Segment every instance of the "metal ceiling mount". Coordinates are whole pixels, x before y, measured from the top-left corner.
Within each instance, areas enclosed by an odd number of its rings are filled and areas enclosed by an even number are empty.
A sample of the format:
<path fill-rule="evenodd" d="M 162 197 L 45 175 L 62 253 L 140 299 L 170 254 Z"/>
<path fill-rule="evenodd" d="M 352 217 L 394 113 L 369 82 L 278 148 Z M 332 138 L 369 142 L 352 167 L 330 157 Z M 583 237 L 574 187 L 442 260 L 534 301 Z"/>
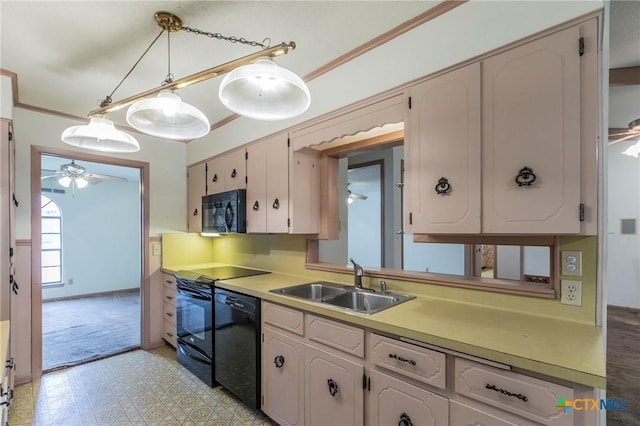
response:
<path fill-rule="evenodd" d="M 157 24 L 166 31 L 171 32 L 176 32 L 182 30 L 182 20 L 177 16 L 169 12 L 159 11 L 155 13 L 154 17 Z"/>

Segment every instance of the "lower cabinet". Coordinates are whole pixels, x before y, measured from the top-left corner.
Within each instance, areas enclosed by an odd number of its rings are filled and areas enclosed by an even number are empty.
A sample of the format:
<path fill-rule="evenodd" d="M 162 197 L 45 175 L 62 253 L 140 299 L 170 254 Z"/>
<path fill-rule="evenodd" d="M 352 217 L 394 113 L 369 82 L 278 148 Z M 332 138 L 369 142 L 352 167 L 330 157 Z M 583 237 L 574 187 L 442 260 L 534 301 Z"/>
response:
<path fill-rule="evenodd" d="M 175 348 L 177 344 L 176 315 L 176 282 L 175 277 L 169 274 L 163 273 L 163 334 L 162 336 L 164 340 Z"/>
<path fill-rule="evenodd" d="M 364 407 L 363 381 L 364 369 L 363 365 L 340 356 L 312 346 L 306 346 L 305 351 L 305 387 L 306 405 L 305 409 L 306 425 L 333 425 L 337 426 L 348 425 L 363 425 Z"/>
<path fill-rule="evenodd" d="M 405 381 L 373 369 L 370 372 L 370 379 L 371 387 L 369 397 L 369 424 L 382 426 L 387 425 L 399 425 L 403 426 L 418 425 L 449 425 L 449 400 L 426 390 L 410 384 Z"/>
<path fill-rule="evenodd" d="M 526 426 L 534 424 L 528 422 L 524 423 L 524 419 L 518 419 L 513 421 L 502 418 L 501 416 L 488 413 L 472 406 L 455 401 L 450 401 L 450 426 Z"/>

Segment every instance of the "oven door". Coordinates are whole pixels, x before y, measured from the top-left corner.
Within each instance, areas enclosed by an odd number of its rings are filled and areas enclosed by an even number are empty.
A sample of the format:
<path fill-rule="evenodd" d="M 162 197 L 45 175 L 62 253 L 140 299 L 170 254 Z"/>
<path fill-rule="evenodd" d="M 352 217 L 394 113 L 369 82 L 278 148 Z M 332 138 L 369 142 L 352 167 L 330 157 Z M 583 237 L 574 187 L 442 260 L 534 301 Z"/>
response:
<path fill-rule="evenodd" d="M 213 359 L 213 330 L 212 326 L 213 318 L 213 305 L 211 289 L 197 283 L 182 280 L 178 279 L 176 297 L 176 308 L 177 318 L 176 323 L 178 339 L 191 346 L 197 348 L 200 353 L 207 356 L 209 359 Z"/>

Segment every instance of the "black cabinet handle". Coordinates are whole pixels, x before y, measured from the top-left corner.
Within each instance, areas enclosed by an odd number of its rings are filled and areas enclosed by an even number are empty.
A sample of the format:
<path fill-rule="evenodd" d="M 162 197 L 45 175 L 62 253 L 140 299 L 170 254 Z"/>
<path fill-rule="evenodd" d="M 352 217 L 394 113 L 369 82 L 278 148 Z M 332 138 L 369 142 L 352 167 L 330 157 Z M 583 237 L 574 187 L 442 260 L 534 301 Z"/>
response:
<path fill-rule="evenodd" d="M 278 368 L 282 368 L 284 364 L 285 360 L 284 357 L 285 356 L 279 355 L 274 358 L 274 363 L 277 369 Z"/>
<path fill-rule="evenodd" d="M 217 174 L 213 174 L 215 175 L 212 177 L 212 182 L 217 182 L 218 178 L 217 179 Z"/>
<path fill-rule="evenodd" d="M 198 214 L 198 209 L 196 209 L 198 208 L 194 209 L 193 216 L 197 216 Z"/>
<path fill-rule="evenodd" d="M 253 210 L 256 211 L 260 210 L 259 209 L 259 202 L 256 200 L 253 206 Z"/>
<path fill-rule="evenodd" d="M 532 169 L 528 167 L 523 167 L 519 172 L 515 179 L 515 181 L 519 187 L 526 186 L 530 186 L 536 182 L 537 178 Z"/>
<path fill-rule="evenodd" d="M 173 314 L 168 312 L 165 314 L 170 317 L 173 317 Z"/>
<path fill-rule="evenodd" d="M 168 332 L 165 334 L 169 336 L 169 337 L 173 337 L 173 334 Z"/>
<path fill-rule="evenodd" d="M 450 192 L 452 188 L 448 181 L 448 179 L 444 177 L 441 177 L 438 181 L 437 185 L 435 186 L 435 190 L 437 194 L 441 195 L 445 195 L 449 193 Z"/>
<path fill-rule="evenodd" d="M 395 354 L 389 353 L 388 357 L 394 359 L 398 360 L 398 361 L 407 363 L 413 366 L 416 366 L 416 361 L 414 360 L 404 358 Z"/>
<path fill-rule="evenodd" d="M 330 379 L 326 382 L 328 383 L 329 392 L 331 396 L 335 397 L 338 392 L 338 386 L 336 382 L 334 380 Z"/>
<path fill-rule="evenodd" d="M 237 172 L 235 168 L 234 168 L 231 174 L 231 178 L 235 178 L 237 174 Z"/>
<path fill-rule="evenodd" d="M 171 296 L 165 296 L 167 299 L 172 300 L 173 300 L 173 297 Z"/>
<path fill-rule="evenodd" d="M 413 426 L 413 425 L 410 418 L 406 413 L 402 413 L 400 416 L 400 420 L 398 424 L 398 426 Z"/>
<path fill-rule="evenodd" d="M 279 209 L 280 205 L 279 200 L 280 199 L 276 198 L 272 206 L 274 210 L 275 209 Z"/>
<path fill-rule="evenodd" d="M 524 395 L 520 394 L 513 393 L 507 390 L 499 388 L 494 385 L 488 383 L 484 385 L 486 389 L 492 390 L 502 394 L 510 397 L 514 397 L 524 402 L 528 402 L 528 397 Z"/>

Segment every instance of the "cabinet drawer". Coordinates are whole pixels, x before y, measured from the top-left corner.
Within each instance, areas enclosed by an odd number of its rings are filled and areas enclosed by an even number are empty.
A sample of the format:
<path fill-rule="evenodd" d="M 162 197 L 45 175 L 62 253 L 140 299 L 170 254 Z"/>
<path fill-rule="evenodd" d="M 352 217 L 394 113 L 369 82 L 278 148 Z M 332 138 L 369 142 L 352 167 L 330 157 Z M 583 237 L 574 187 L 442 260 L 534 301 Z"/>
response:
<path fill-rule="evenodd" d="M 163 286 L 163 301 L 166 303 L 170 303 L 174 305 L 175 305 L 176 301 L 176 288 L 177 287 L 166 284 L 164 285 Z"/>
<path fill-rule="evenodd" d="M 304 317 L 303 312 L 266 302 L 263 302 L 261 315 L 264 322 L 268 323 L 280 328 L 302 336 L 304 333 Z"/>
<path fill-rule="evenodd" d="M 498 415 L 491 414 L 480 409 L 456 401 L 450 400 L 450 426 L 535 426 L 533 423 L 521 418 L 508 420 Z M 506 413 L 502 413 L 507 416 L 512 416 Z"/>
<path fill-rule="evenodd" d="M 306 333 L 310 340 L 315 341 L 359 357 L 364 357 L 364 330 L 359 328 L 312 315 L 307 315 Z"/>
<path fill-rule="evenodd" d="M 169 322 L 173 324 L 175 327 L 176 321 L 176 309 L 175 305 L 172 304 L 164 301 L 163 306 L 163 316 L 164 320 Z"/>
<path fill-rule="evenodd" d="M 162 278 L 164 286 L 165 285 L 173 286 L 175 289 L 176 283 L 176 279 L 174 275 L 166 273 L 162 273 Z"/>
<path fill-rule="evenodd" d="M 177 345 L 177 335 L 175 322 L 173 323 L 165 320 L 163 323 L 163 339 L 173 346 L 175 348 Z"/>
<path fill-rule="evenodd" d="M 428 384 L 442 389 L 446 389 L 446 358 L 445 354 L 425 348 L 375 334 L 370 334 L 369 345 L 369 350 L 372 362 L 377 365 Z"/>
<path fill-rule="evenodd" d="M 501 370 L 466 360 L 457 358 L 455 362 L 455 392 L 485 403 L 522 416 L 546 425 L 562 425 L 573 424 L 573 410 L 566 413 L 556 407 L 559 397 L 568 400 L 574 400 L 574 391 L 570 388 L 513 372 Z"/>

